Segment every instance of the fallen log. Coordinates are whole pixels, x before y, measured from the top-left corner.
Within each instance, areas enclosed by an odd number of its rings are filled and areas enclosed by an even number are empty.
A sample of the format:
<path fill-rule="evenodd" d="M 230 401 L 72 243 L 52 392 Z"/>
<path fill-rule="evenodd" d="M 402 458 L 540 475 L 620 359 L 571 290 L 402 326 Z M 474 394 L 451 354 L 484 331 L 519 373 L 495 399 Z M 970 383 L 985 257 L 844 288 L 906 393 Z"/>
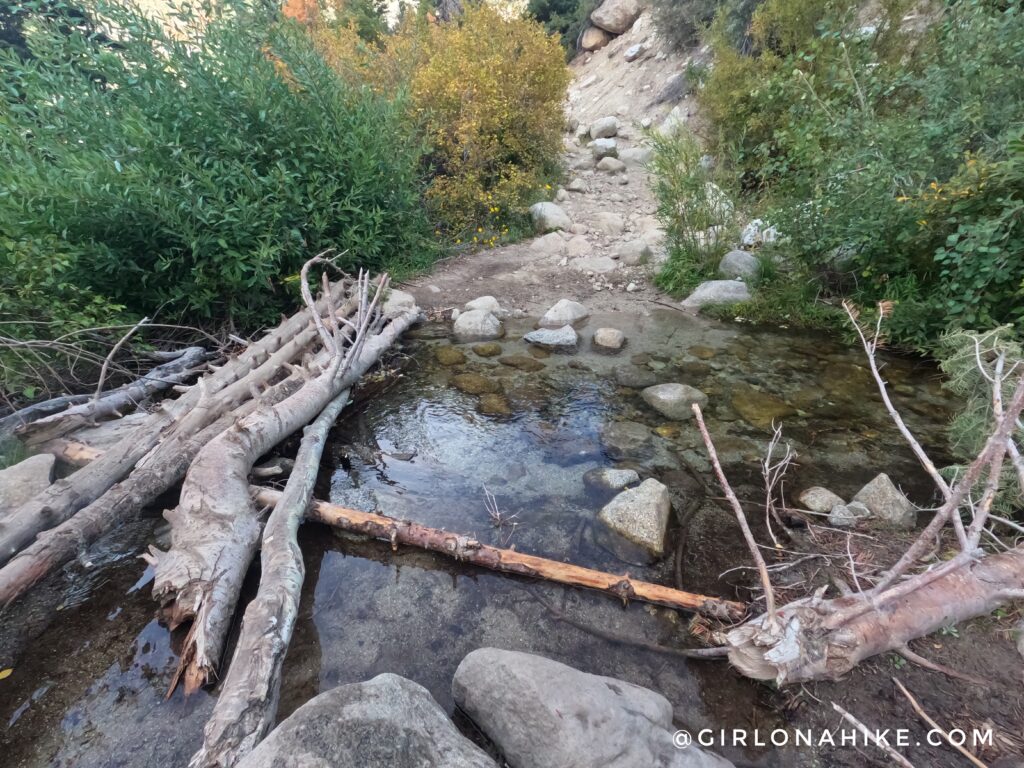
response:
<path fill-rule="evenodd" d="M 203 745 L 190 759 L 189 768 L 227 768 L 234 765 L 260 742 L 274 724 L 280 695 L 281 670 L 296 620 L 305 570 L 297 538 L 297 531 L 311 500 L 327 435 L 349 398 L 349 391 L 345 390 L 333 400 L 313 422 L 305 428 L 292 472 L 264 527 L 262 539 L 260 583 L 257 594 L 245 609 L 239 639 L 212 713 L 205 727 Z"/>
<path fill-rule="evenodd" d="M 308 307 L 289 318 L 261 339 L 249 345 L 238 357 L 201 379 L 177 399 L 165 402 L 142 424 L 122 441 L 101 456 L 70 476 L 54 483 L 0 522 L 0 566 L 5 563 L 43 531 L 56 527 L 99 497 L 135 469 L 157 445 L 171 435 L 188 437 L 202 429 L 252 396 L 280 374 L 281 368 L 298 359 L 318 334 Z M 318 307 L 319 312 L 331 304 L 326 299 Z"/>
<path fill-rule="evenodd" d="M 673 588 L 631 578 L 628 574 L 620 576 L 580 566 L 483 544 L 469 536 L 428 527 L 412 522 L 346 508 L 315 500 L 306 514 L 308 519 L 350 532 L 389 542 L 396 548 L 399 544 L 427 550 L 494 571 L 600 591 L 625 601 L 633 600 L 696 613 L 728 621 L 735 621 L 742 618 L 747 608 L 743 604 L 725 599 L 681 591 Z M 257 504 L 273 507 L 280 497 L 280 492 L 269 488 L 253 487 Z"/>
<path fill-rule="evenodd" d="M 340 348 L 346 331 L 337 328 L 332 366 L 308 381 L 297 391 L 272 407 L 261 406 L 208 443 L 195 458 L 186 475 L 178 507 L 164 514 L 172 526 L 172 547 L 164 554 L 152 547 L 146 558 L 155 568 L 153 595 L 161 603 L 160 616 L 172 629 L 191 621 L 172 688 L 181 680 L 187 693 L 192 693 L 215 676 L 241 585 L 259 543 L 260 515 L 248 492 L 248 476 L 256 459 L 316 417 L 340 392 L 351 387 L 419 316 L 418 310 L 402 312 L 377 334 L 367 337 L 364 332 L 379 325 L 373 310 L 382 290 L 377 291 L 373 304 L 367 304 L 365 285 L 360 300 L 360 325 L 345 355 Z M 327 332 L 318 322 L 321 337 Z"/>
<path fill-rule="evenodd" d="M 74 430 L 106 419 L 117 418 L 134 409 L 139 403 L 172 386 L 181 384 L 194 375 L 206 356 L 206 350 L 201 347 L 187 347 L 177 357 L 156 367 L 135 381 L 82 403 L 71 406 L 60 412 L 25 423 L 15 429 L 15 433 L 24 443 L 31 446 L 66 435 Z"/>

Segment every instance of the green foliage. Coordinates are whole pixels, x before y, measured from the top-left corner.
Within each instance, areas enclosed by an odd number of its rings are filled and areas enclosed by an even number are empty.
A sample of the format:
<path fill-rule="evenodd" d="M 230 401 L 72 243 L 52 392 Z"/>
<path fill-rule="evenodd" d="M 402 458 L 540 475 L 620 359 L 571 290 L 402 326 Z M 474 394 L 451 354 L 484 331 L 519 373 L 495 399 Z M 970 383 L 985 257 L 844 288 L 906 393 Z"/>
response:
<path fill-rule="evenodd" d="M 53 244 L 53 280 L 111 305 L 123 305 L 140 314 L 188 312 L 207 319 L 230 318 L 247 326 L 270 319 L 294 300 L 294 289 L 285 283 L 311 254 L 326 248 L 338 249 L 340 268 L 409 268 L 430 258 L 419 173 L 422 148 L 407 122 L 405 102 L 345 84 L 324 61 L 303 30 L 254 4 L 239 1 L 203 23 L 183 7 L 178 12 L 178 33 L 171 37 L 162 26 L 128 6 L 96 5 L 96 16 L 120 31 L 116 51 L 81 32 L 41 18 L 27 36 L 32 59 L 0 51 L 0 75 L 6 86 L 0 100 L 0 259 L 19 261 L 24 245 Z"/>
<path fill-rule="evenodd" d="M 575 53 L 579 36 L 586 27 L 590 15 L 599 4 L 599 0 L 528 0 L 527 13 L 541 23 L 548 34 L 557 34 L 569 57 Z"/>
<path fill-rule="evenodd" d="M 701 32 L 706 29 L 717 16 L 720 21 L 721 28 L 730 41 L 738 47 L 742 45 L 747 36 L 747 29 L 755 9 L 761 0 L 688 0 L 652 0 L 654 20 L 660 36 L 679 51 L 697 43 Z"/>
<path fill-rule="evenodd" d="M 683 129 L 671 135 L 653 134 L 652 139 L 654 152 L 650 166 L 655 174 L 654 190 L 659 202 L 658 217 L 664 225 L 669 246 L 669 259 L 658 278 L 658 283 L 667 291 L 681 293 L 714 276 L 718 263 L 736 234 L 733 227 L 732 203 L 718 182 L 723 181 L 711 166 L 702 160 L 702 152 L 696 139 Z"/>
<path fill-rule="evenodd" d="M 360 38 L 366 42 L 375 43 L 379 41 L 388 33 L 387 17 L 387 6 L 384 0 L 346 0 L 336 4 L 334 23 L 339 25 L 352 26 Z"/>
<path fill-rule="evenodd" d="M 909 6 L 901 0 L 889 0 L 879 5 L 875 27 L 860 27 L 855 8 L 825 0 L 767 0 L 752 16 L 750 56 L 737 50 L 721 15 L 709 33 L 716 63 L 699 95 L 712 124 L 715 151 L 734 162 L 733 170 L 751 196 L 751 203 L 786 236 L 786 256 L 802 265 L 804 274 L 819 275 L 821 289 L 851 294 L 866 305 L 885 298 L 898 301 L 892 327 L 896 342 L 927 348 L 946 328 L 1020 324 L 1024 314 L 1024 235 L 1021 228 L 1024 187 L 1019 121 L 1024 109 L 1024 19 L 1019 5 L 976 0 L 947 4 L 925 29 L 912 28 L 902 21 Z"/>

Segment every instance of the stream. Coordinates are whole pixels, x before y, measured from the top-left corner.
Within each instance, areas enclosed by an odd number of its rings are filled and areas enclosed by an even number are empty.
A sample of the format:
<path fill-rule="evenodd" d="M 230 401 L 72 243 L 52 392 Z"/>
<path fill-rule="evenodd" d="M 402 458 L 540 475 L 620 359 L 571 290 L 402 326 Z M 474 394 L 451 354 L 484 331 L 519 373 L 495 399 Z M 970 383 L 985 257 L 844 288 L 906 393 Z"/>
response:
<path fill-rule="evenodd" d="M 717 489 L 694 423 L 667 421 L 639 398 L 641 384 L 675 381 L 691 384 L 709 395 L 705 418 L 740 499 L 764 503 L 760 465 L 774 419 L 799 457 L 787 478 L 787 499 L 809 485 L 824 485 L 847 499 L 879 472 L 887 472 L 916 503 L 930 502 L 930 485 L 884 411 L 861 353 L 822 336 L 710 323 L 664 308 L 647 315 L 607 314 L 590 317 L 578 355 L 533 354 L 518 338 L 532 328 L 532 320 L 511 320 L 499 357 L 483 357 L 460 344 L 466 362 L 449 365 L 447 326 L 432 323 L 416 329 L 404 345 L 400 378 L 342 416 L 326 450 L 317 497 L 476 536 L 487 543 L 671 585 L 747 600 L 748 575 L 733 568 L 748 559 L 731 516 L 708 498 L 689 506 L 690 500 Z M 686 615 L 637 603 L 626 606 L 608 596 L 502 576 L 434 555 L 344 536 L 309 524 L 300 533 L 307 573 L 298 620 L 285 665 L 280 718 L 320 691 L 390 671 L 419 682 L 451 713 L 451 676 L 464 654 L 483 645 L 528 651 L 658 690 L 673 703 L 679 727 L 717 729 L 783 723 L 768 688 L 740 678 L 722 662 L 690 661 L 650 648 L 692 646 Z M 0 666 L 15 670 L 0 682 L 0 743 L 4 766 L 184 766 L 197 745 L 217 690 L 163 699 L 177 660 L 175 640 L 155 620 L 144 567 L 133 555 L 167 534 L 156 510 L 101 542 L 3 617 L 0 627 Z M 673 521 L 668 556 L 647 567 L 624 563 L 601 547 L 593 535 L 597 512 L 606 500 L 583 485 L 583 473 L 601 467 L 631 467 L 670 486 L 676 511 L 692 506 L 685 537 Z M 927 450 L 941 461 L 951 403 L 932 364 L 894 356 L 884 361 L 894 400 Z M 619 327 L 630 341 L 618 355 L 596 354 L 586 339 L 598 327 Z M 751 749 L 727 756 L 760 765 L 797 765 L 796 756 Z M 451 386 L 455 375 L 496 393 L 484 399 Z M 485 494 L 493 494 L 499 514 L 489 513 Z M 457 716 L 455 721 L 473 737 L 472 724 Z M 756 533 L 765 540 L 762 509 Z"/>

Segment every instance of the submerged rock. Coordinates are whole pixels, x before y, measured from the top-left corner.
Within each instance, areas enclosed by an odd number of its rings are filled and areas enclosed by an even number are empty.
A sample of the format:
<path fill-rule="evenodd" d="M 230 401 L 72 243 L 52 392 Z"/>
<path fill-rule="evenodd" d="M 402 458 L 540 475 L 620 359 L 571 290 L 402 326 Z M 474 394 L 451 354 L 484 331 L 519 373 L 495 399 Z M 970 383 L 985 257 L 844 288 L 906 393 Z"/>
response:
<path fill-rule="evenodd" d="M 909 529 L 914 527 L 917 515 L 916 508 L 892 482 L 886 473 L 880 473 L 854 496 L 853 501 L 861 503 L 871 512 L 872 516 L 896 528 Z"/>
<path fill-rule="evenodd" d="M 477 341 L 501 338 L 504 334 L 504 329 L 500 320 L 488 310 L 472 310 L 459 314 L 454 323 L 453 330 L 456 338 L 462 341 Z"/>
<path fill-rule="evenodd" d="M 454 387 L 468 394 L 479 395 L 487 393 L 497 393 L 501 391 L 500 385 L 496 382 L 476 373 L 463 373 L 452 377 L 451 382 Z"/>
<path fill-rule="evenodd" d="M 54 455 L 47 453 L 29 457 L 5 469 L 0 470 L 0 520 L 49 486 L 53 480 L 55 460 Z"/>
<path fill-rule="evenodd" d="M 543 328 L 530 332 L 523 337 L 526 342 L 557 352 L 575 352 L 578 344 L 578 334 L 570 324 L 557 329 Z"/>
<path fill-rule="evenodd" d="M 743 281 L 733 280 L 714 280 L 702 283 L 685 299 L 681 302 L 683 307 L 689 309 L 698 309 L 706 305 L 729 304 L 749 301 L 751 297 L 749 289 Z"/>
<path fill-rule="evenodd" d="M 462 350 L 451 346 L 443 346 L 435 349 L 434 355 L 439 364 L 443 366 L 454 366 L 466 363 L 466 357 Z"/>
<path fill-rule="evenodd" d="M 366 682 L 339 686 L 312 698 L 286 719 L 238 764 L 239 768 L 325 768 L 329 766 L 387 766 L 391 768 L 496 768 L 496 763 L 458 731 L 426 689 L 411 681 L 393 674 L 382 674 Z"/>
<path fill-rule="evenodd" d="M 472 347 L 472 351 L 477 355 L 484 358 L 499 356 L 502 352 L 502 345 L 496 342 L 484 342 L 486 343 L 477 344 Z"/>
<path fill-rule="evenodd" d="M 635 470 L 629 469 L 597 468 L 587 471 L 583 476 L 584 485 L 593 490 L 602 492 L 617 493 L 632 485 L 639 483 L 640 479 L 639 475 Z"/>
<path fill-rule="evenodd" d="M 480 396 L 477 410 L 481 413 L 486 415 L 509 416 L 513 413 L 507 398 L 503 395 L 494 393 L 487 393 Z"/>
<path fill-rule="evenodd" d="M 696 404 L 703 408 L 707 405 L 708 399 L 707 395 L 692 386 L 678 383 L 666 383 L 645 388 L 641 393 L 642 398 L 652 407 L 668 418 L 675 420 L 685 420 L 693 416 L 692 405 Z"/>
<path fill-rule="evenodd" d="M 692 746 L 680 750 L 673 745 L 673 709 L 669 701 L 656 692 L 617 679 L 588 674 L 537 655 L 483 647 L 467 655 L 456 670 L 452 687 L 453 699 L 499 748 L 510 766 L 522 768 L 729 768 L 732 763 Z"/>
<path fill-rule="evenodd" d="M 542 317 L 539 322 L 540 328 L 560 328 L 567 325 L 572 325 L 589 317 L 589 310 L 583 305 L 575 301 L 563 298 L 554 304 Z"/>
<path fill-rule="evenodd" d="M 612 459 L 639 458 L 649 454 L 652 443 L 652 436 L 648 427 L 641 423 L 629 421 L 616 421 L 603 426 L 601 430 L 601 442 L 606 452 Z"/>
<path fill-rule="evenodd" d="M 597 518 L 613 536 L 607 536 L 598 530 L 598 542 L 623 561 L 644 565 L 663 556 L 671 506 L 670 496 L 667 487 L 653 478 L 649 478 L 635 488 L 624 490 L 602 508 Z"/>
<path fill-rule="evenodd" d="M 617 367 L 614 371 L 614 375 L 617 382 L 621 386 L 639 389 L 652 386 L 657 383 L 657 377 L 654 372 L 647 368 L 643 368 L 635 365 L 624 365 Z"/>
<path fill-rule="evenodd" d="M 810 511 L 824 514 L 829 512 L 836 506 L 844 505 L 845 501 L 835 493 L 823 487 L 814 486 L 804 490 L 798 497 L 799 501 L 803 508 Z"/>
<path fill-rule="evenodd" d="M 765 430 L 771 430 L 773 423 L 778 424 L 785 418 L 797 412 L 793 407 L 777 396 L 749 387 L 745 387 L 733 393 L 731 401 L 733 407 L 745 422 L 758 429 Z"/>
<path fill-rule="evenodd" d="M 620 350 L 624 347 L 626 340 L 624 333 L 621 330 L 613 328 L 601 328 L 594 332 L 592 341 L 593 345 L 600 351 L 609 352 L 616 352 Z"/>
<path fill-rule="evenodd" d="M 509 367 L 528 373 L 543 370 L 546 366 L 535 358 L 525 355 L 511 355 L 498 358 L 498 362 L 503 365 Z"/>

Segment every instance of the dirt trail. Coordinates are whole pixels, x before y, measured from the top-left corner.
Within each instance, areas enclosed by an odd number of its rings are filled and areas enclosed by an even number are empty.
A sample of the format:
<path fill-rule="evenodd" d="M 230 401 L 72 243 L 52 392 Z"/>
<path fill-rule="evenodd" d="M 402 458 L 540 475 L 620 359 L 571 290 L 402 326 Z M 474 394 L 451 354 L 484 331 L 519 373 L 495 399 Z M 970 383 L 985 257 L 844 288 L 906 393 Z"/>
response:
<path fill-rule="evenodd" d="M 643 125 L 659 126 L 675 102 L 653 103 L 671 75 L 684 73 L 687 57 L 665 50 L 655 35 L 650 18 L 645 13 L 628 31 L 597 52 L 579 56 L 570 65 L 575 77 L 567 93 L 566 112 L 569 123 L 580 127 L 565 135 L 566 187 L 578 180 L 585 191 L 568 191 L 557 200 L 553 189 L 551 198 L 572 218 L 574 232 L 557 233 L 506 246 L 463 253 L 439 263 L 432 272 L 404 285 L 425 309 L 457 307 L 481 295 L 494 295 L 507 309 L 520 309 L 531 315 L 540 314 L 557 299 L 567 297 L 583 302 L 593 311 L 620 311 L 649 314 L 653 301 L 673 302 L 652 284 L 658 262 L 664 258 L 664 234 L 655 216 L 657 205 L 641 155 L 648 146 Z M 576 138 L 597 119 L 616 116 L 620 125 L 616 139 L 619 154 L 628 166 L 623 173 L 611 173 L 596 169 L 587 137 Z M 654 251 L 649 263 L 630 266 L 617 256 L 617 249 L 641 239 Z M 625 61 L 626 51 L 639 44 L 644 52 L 632 62 Z M 685 115 L 690 106 L 685 99 L 678 106 Z"/>

